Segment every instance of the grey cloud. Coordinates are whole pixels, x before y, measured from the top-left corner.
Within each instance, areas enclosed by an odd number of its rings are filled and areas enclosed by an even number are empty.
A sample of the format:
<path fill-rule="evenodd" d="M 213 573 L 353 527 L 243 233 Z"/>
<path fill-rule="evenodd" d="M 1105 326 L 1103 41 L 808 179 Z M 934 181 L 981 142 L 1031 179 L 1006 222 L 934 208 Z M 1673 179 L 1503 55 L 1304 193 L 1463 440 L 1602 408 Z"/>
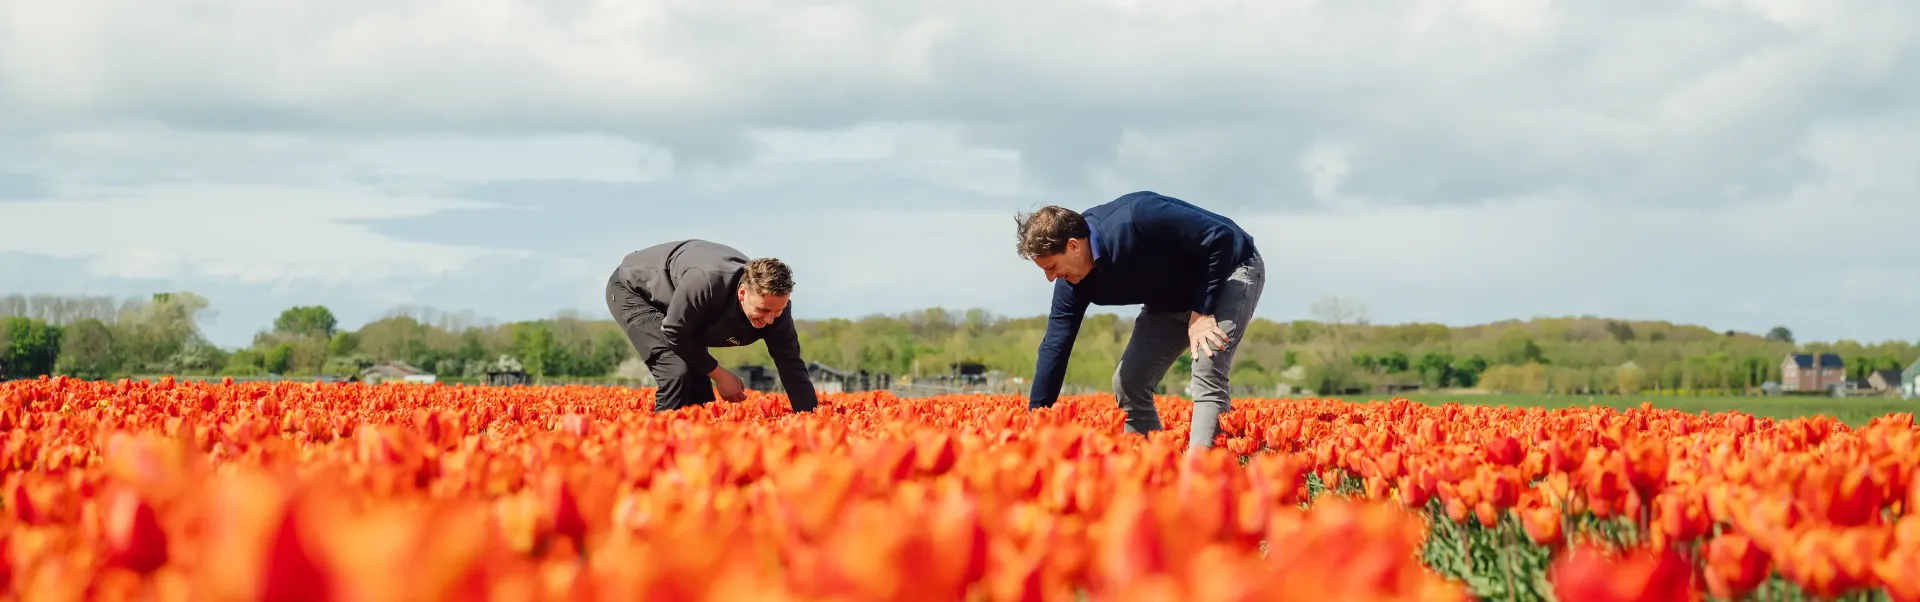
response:
<path fill-rule="evenodd" d="M 954 211 L 1004 211 L 1010 221 L 1013 213 L 1039 202 L 1062 202 L 1056 198 L 1005 196 L 957 188 L 895 172 L 878 162 L 757 166 L 749 173 L 714 179 L 680 178 L 651 182 L 602 182 L 579 180 L 508 180 L 458 185 L 450 194 L 499 205 L 498 209 L 439 213 L 426 217 L 369 223 L 375 231 L 411 240 L 457 245 L 533 247 L 555 252 L 582 252 L 598 241 L 624 239 L 635 241 L 683 237 L 694 228 L 727 224 L 797 224 L 791 228 L 775 228 L 773 234 L 782 240 L 801 242 L 842 230 L 828 223 L 823 230 L 799 226 L 808 216 L 867 212 L 936 214 Z M 1086 207 L 1109 199 L 1088 197 L 1068 200 L 1062 204 Z M 924 227 L 938 227 L 931 217 Z"/>
<path fill-rule="evenodd" d="M 1009 126 L 972 128 L 971 138 L 987 146 L 1020 149 L 1022 173 L 1034 182 L 1049 189 L 1079 191 L 1086 183 L 1085 170 L 1096 165 L 1112 162 L 1123 132 L 1107 123 L 1062 121 L 1048 123 L 1025 123 Z"/>
<path fill-rule="evenodd" d="M 257 131 L 454 132 L 485 134 L 588 131 L 613 133 L 672 148 L 683 165 L 740 166 L 751 153 L 741 134 L 749 127 L 837 128 L 875 120 L 918 120 L 976 124 L 975 141 L 1019 150 L 1031 180 L 1061 194 L 1086 187 L 1088 171 L 1109 168 L 1156 188 L 1162 182 L 1231 203 L 1309 205 L 1310 183 L 1296 171 L 1299 157 L 1322 143 L 1348 147 L 1347 192 L 1377 203 L 1453 203 L 1568 193 L 1613 203 L 1732 202 L 1785 190 L 1811 176 L 1799 153 L 1810 127 L 1828 120 L 1884 111 L 1915 99 L 1916 42 L 1901 29 L 1920 17 L 1920 5 L 1892 0 L 1854 0 L 1801 8 L 1820 13 L 1800 22 L 1743 5 L 1703 1 L 1680 6 L 1590 1 L 1479 15 L 1467 3 L 1399 13 L 1351 4 L 1256 4 L 1225 14 L 1160 4 L 1139 15 L 1083 4 L 871 2 L 816 7 L 781 19 L 763 19 L 767 7 L 745 2 L 674 6 L 655 18 L 543 2 L 499 16 L 420 0 L 374 17 L 367 4 L 344 2 L 285 16 L 249 11 L 228 14 L 226 31 L 281 31 L 274 39 L 210 35 L 203 20 L 161 2 L 145 3 L 101 24 L 102 37 L 30 34 L 0 45 L 0 56 L 18 57 L 0 74 L 0 102 L 20 107 L 8 129 L 106 119 L 155 119 L 185 127 Z M 1180 142 L 1183 157 L 1130 163 L 1115 148 L 1129 130 Z M 84 89 L 29 67 L 68 59 L 98 61 L 100 78 Z M 468 33 L 494 27 L 509 20 L 516 42 L 509 50 Z M 14 5 L 3 19 L 19 20 L 74 4 Z M 590 28 L 617 33 L 591 38 L 565 35 Z"/>
<path fill-rule="evenodd" d="M 49 191 L 44 178 L 34 174 L 11 172 L 0 170 L 0 201 L 37 198 L 47 195 Z"/>

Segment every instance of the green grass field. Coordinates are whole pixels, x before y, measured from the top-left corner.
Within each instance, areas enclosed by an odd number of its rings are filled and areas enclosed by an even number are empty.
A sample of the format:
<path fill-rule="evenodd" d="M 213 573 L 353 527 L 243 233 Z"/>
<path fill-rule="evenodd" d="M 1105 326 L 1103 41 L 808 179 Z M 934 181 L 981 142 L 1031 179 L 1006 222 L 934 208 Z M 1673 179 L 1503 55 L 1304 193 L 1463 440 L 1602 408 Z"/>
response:
<path fill-rule="evenodd" d="M 1663 397 L 1655 396 L 1601 396 L 1567 395 L 1410 393 L 1401 397 L 1434 406 L 1451 401 L 1465 404 L 1555 408 L 1601 406 L 1623 409 L 1637 407 L 1644 401 L 1651 402 L 1654 407 L 1675 409 L 1692 413 L 1738 411 L 1757 416 L 1783 419 L 1817 415 L 1830 415 L 1852 426 L 1862 426 L 1873 418 L 1893 413 L 1920 412 L 1920 399 L 1908 399 L 1869 397 L 1842 398 L 1820 397 L 1760 397 L 1714 396 Z M 1392 396 L 1350 396 L 1342 398 L 1348 401 L 1386 400 Z"/>

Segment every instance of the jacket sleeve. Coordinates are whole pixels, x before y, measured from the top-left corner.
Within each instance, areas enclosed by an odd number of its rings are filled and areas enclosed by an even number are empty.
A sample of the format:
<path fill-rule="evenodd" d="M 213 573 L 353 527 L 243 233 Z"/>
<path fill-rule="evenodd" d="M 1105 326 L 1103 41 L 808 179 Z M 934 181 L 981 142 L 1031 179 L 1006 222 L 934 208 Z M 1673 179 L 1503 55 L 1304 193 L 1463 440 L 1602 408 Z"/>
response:
<path fill-rule="evenodd" d="M 787 310 L 769 327 L 769 331 L 763 341 L 776 370 L 791 407 L 796 412 L 812 412 L 818 405 L 817 393 L 811 381 L 804 361 L 794 322 L 791 317 L 792 307 L 790 303 Z"/>
<path fill-rule="evenodd" d="M 707 374 L 718 366 L 718 362 L 708 351 L 699 331 L 730 297 L 725 290 L 725 282 L 696 272 L 692 278 L 683 278 L 668 303 L 661 326 L 665 340 L 688 365 L 690 370 L 697 374 Z"/>
<path fill-rule="evenodd" d="M 1151 218 L 1169 241 L 1175 241 L 1193 252 L 1201 261 L 1202 280 L 1192 294 L 1191 302 L 1194 312 L 1209 316 L 1215 313 L 1219 299 L 1228 279 L 1237 267 L 1235 263 L 1242 252 L 1241 240 L 1232 227 L 1214 217 L 1186 206 L 1170 203 L 1159 203 L 1151 211 Z"/>
<path fill-rule="evenodd" d="M 1029 409 L 1050 407 L 1055 403 L 1062 387 L 1070 355 L 1087 306 L 1087 301 L 1078 297 L 1072 285 L 1064 279 L 1055 280 L 1051 309 L 1045 336 L 1039 347 L 1034 379 L 1031 387 Z"/>

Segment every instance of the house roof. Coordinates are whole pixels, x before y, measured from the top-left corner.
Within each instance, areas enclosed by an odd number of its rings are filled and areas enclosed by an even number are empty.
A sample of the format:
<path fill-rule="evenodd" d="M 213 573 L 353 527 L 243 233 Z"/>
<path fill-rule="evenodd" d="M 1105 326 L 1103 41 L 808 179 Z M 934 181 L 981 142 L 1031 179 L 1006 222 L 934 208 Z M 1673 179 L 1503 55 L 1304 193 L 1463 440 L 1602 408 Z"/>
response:
<path fill-rule="evenodd" d="M 1920 360 L 1916 360 L 1915 362 L 1905 369 L 1902 373 L 1902 379 L 1910 379 L 1917 375 L 1920 375 Z"/>
<path fill-rule="evenodd" d="M 816 361 L 808 362 L 808 368 L 812 371 L 816 371 L 837 377 L 845 377 L 851 375 L 851 371 L 839 369 L 825 365 Z"/>
<path fill-rule="evenodd" d="M 405 376 L 425 375 L 426 372 L 404 362 L 395 361 L 376 364 L 362 371 L 363 375 L 372 373 Z"/>
<path fill-rule="evenodd" d="M 1901 371 L 1893 369 L 1884 369 L 1875 371 L 1868 377 L 1879 376 L 1884 382 L 1897 382 L 1901 376 Z"/>
<path fill-rule="evenodd" d="M 1844 368 L 1844 362 L 1838 354 L 1830 353 L 1823 353 L 1818 355 L 1819 367 L 1824 368 Z M 1814 368 L 1814 354 L 1790 354 L 1789 359 L 1801 368 Z"/>

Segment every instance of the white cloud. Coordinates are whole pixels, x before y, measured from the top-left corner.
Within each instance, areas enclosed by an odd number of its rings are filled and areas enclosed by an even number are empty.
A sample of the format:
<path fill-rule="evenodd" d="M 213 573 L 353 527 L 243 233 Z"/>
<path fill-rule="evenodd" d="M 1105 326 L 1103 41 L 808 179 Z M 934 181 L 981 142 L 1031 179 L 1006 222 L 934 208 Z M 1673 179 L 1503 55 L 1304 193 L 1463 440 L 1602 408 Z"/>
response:
<path fill-rule="evenodd" d="M 1913 98 L 1914 40 L 1905 25 L 1920 17 L 1920 5 L 1898 0 L 1853 0 L 1808 3 L 1693 0 L 1651 11 L 1611 2 L 1419 2 L 1386 11 L 1308 1 L 1184 3 L 992 2 L 929 6 L 855 0 L 803 7 L 749 0 L 701 3 L 348 1 L 305 7 L 199 9 L 168 0 L 120 5 L 78 0 L 0 6 L 0 97 L 12 108 L 1 127 L 35 132 L 108 122 L 160 121 L 184 127 L 260 131 L 434 132 L 626 137 L 673 149 L 683 166 L 716 159 L 736 165 L 752 156 L 752 131 L 837 129 L 875 122 L 956 123 L 974 134 L 971 141 L 1017 149 L 1036 180 L 1076 188 L 1116 172 L 1179 180 L 1180 171 L 1206 171 L 1180 183 L 1232 203 L 1254 204 L 1267 188 L 1304 196 L 1311 183 L 1264 177 L 1275 162 L 1327 143 L 1347 146 L 1353 193 L 1382 202 L 1467 202 L 1580 187 L 1610 202 L 1737 202 L 1801 178 L 1791 155 L 1808 128 L 1845 113 L 1878 110 L 1862 97 Z M 1176 169 L 1149 153 L 1115 156 L 1126 131 L 1187 148 Z"/>
<path fill-rule="evenodd" d="M 1379 317 L 1461 322 L 1540 314 L 1597 312 L 1759 329 L 1786 322 L 1804 337 L 1916 337 L 1920 324 L 1897 309 L 1920 302 L 1908 258 L 1920 255 L 1909 225 L 1920 219 L 1919 103 L 1920 5 L 1909 0 L 1684 0 L 1657 6 L 1592 0 L 1424 0 L 1379 8 L 1316 0 L 1167 2 L 993 1 L 937 5 L 855 0 L 800 6 L 763 0 L 697 2 L 358 0 L 277 6 L 229 2 L 0 2 L 0 220 L 50 224 L 0 239 L 15 266 L 78 266 L 102 281 L 169 279 L 227 292 L 221 303 L 283 303 L 247 290 L 304 290 L 366 316 L 405 301 L 521 318 L 563 305 L 596 311 L 600 282 L 619 254 L 663 239 L 702 236 L 791 255 L 809 283 L 808 311 L 839 316 L 940 304 L 1036 314 L 1045 303 L 1045 282 L 1010 252 L 1011 213 L 1043 202 L 1085 207 L 1136 189 L 1158 190 L 1236 217 L 1259 237 L 1274 273 L 1263 316 L 1299 317 L 1320 294 L 1363 297 Z M 8 287 L 79 285 L 17 272 L 0 276 Z"/>
<path fill-rule="evenodd" d="M 343 173 L 409 176 L 429 175 L 453 180 L 480 181 L 499 179 L 573 179 L 618 182 L 649 181 L 672 171 L 672 158 L 666 153 L 625 140 L 603 135 L 564 135 L 485 138 L 449 135 L 429 135 L 374 139 L 342 149 L 346 156 L 340 162 Z"/>
<path fill-rule="evenodd" d="M 61 227 L 15 229 L 0 241 L 0 252 L 28 253 L 66 259 L 82 259 L 93 276 L 103 278 L 160 279 L 206 278 L 256 285 L 284 284 L 293 280 L 335 284 L 445 275 L 493 251 L 407 241 L 376 233 L 359 222 L 431 216 L 444 211 L 486 208 L 483 203 L 443 199 L 395 197 L 345 186 L 313 190 L 290 186 L 155 184 L 129 188 L 64 189 L 64 199 L 0 204 L 0 222 L 19 224 L 53 224 Z"/>

